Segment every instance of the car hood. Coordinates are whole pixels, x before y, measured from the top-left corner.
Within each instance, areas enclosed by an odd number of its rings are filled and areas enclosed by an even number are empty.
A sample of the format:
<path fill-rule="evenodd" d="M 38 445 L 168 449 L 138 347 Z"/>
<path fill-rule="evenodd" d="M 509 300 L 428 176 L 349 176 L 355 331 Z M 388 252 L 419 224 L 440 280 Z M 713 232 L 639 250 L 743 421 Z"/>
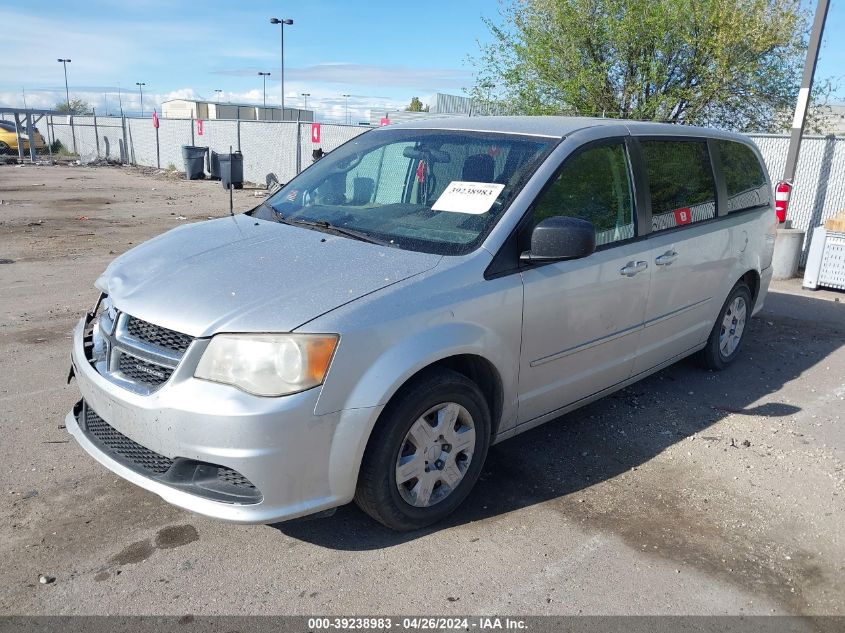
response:
<path fill-rule="evenodd" d="M 287 332 L 341 305 L 434 267 L 443 257 L 372 244 L 313 230 L 238 215 L 176 228 L 133 249 L 114 260 L 98 280 L 97 287 L 110 296 L 118 309 L 150 322 L 194 336 L 208 336 L 218 332 Z"/>

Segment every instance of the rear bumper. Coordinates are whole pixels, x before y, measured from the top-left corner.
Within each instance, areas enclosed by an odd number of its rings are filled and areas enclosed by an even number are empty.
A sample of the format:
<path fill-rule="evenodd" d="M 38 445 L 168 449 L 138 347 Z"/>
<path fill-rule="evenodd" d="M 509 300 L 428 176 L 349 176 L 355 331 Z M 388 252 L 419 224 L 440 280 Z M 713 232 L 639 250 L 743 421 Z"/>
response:
<path fill-rule="evenodd" d="M 323 511 L 352 501 L 361 456 L 369 431 L 382 408 L 346 410 L 319 416 L 314 414 L 319 388 L 282 398 L 263 398 L 247 394 L 231 387 L 194 379 L 189 372 L 176 373 L 159 391 L 149 395 L 135 394 L 105 379 L 87 361 L 83 347 L 83 321 L 75 328 L 72 358 L 74 373 L 85 403 L 112 429 L 140 447 L 164 458 L 217 465 L 244 475 L 260 493 L 258 502 L 226 502 L 212 499 L 187 485 L 176 485 L 138 470 L 81 426 L 73 410 L 65 419 L 66 428 L 85 451 L 114 473 L 180 507 L 210 517 L 240 523 L 270 523 Z"/>
<path fill-rule="evenodd" d="M 768 293 L 769 286 L 772 279 L 773 267 L 771 266 L 761 271 L 760 285 L 752 313 L 752 317 L 756 315 L 761 311 L 764 306 Z"/>

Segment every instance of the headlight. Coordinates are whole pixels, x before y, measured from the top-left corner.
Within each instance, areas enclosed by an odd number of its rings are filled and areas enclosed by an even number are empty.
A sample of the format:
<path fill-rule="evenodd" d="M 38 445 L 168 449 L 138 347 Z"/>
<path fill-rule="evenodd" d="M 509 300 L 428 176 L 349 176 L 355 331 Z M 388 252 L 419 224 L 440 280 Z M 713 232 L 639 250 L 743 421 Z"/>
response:
<path fill-rule="evenodd" d="M 194 375 L 198 378 L 231 385 L 250 393 L 262 396 L 281 396 L 295 393 L 320 385 L 324 380 L 338 341 L 338 335 L 286 334 L 221 334 L 213 337 L 200 360 Z"/>

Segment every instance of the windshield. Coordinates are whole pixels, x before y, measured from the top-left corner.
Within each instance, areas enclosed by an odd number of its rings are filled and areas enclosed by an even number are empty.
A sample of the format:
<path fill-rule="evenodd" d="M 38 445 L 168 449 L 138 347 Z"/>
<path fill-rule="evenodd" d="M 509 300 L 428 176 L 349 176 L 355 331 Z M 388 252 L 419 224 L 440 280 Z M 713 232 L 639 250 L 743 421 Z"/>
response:
<path fill-rule="evenodd" d="M 530 176 L 552 149 L 557 139 L 465 131 L 396 129 L 375 131 L 357 137 L 320 159 L 277 192 L 255 215 L 261 217 L 278 215 L 272 219 L 306 223 L 318 223 L 324 228 L 335 227 L 404 249 L 449 255 L 463 254 L 475 249 L 484 239 Z"/>

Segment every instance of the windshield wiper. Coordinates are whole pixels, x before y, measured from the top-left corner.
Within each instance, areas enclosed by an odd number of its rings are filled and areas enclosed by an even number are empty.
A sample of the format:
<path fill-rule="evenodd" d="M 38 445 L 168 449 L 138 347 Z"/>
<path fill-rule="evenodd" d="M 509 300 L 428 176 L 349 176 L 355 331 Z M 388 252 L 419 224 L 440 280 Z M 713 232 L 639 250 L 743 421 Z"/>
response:
<path fill-rule="evenodd" d="M 391 242 L 378 239 L 366 232 L 335 225 L 327 221 L 320 221 L 297 218 L 286 217 L 277 212 L 276 213 L 280 222 L 291 225 L 298 225 L 311 227 L 319 230 L 323 230 L 355 239 L 364 242 L 385 246 L 392 246 Z"/>

